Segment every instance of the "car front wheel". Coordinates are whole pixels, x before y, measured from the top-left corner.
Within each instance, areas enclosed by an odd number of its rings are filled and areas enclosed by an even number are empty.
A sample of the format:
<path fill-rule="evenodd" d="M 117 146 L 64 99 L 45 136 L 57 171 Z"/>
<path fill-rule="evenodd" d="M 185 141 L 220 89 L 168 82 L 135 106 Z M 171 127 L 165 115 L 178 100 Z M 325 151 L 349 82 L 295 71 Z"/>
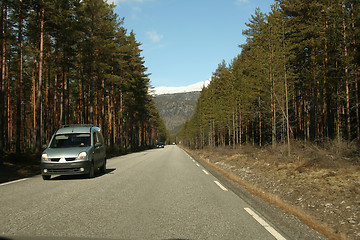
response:
<path fill-rule="evenodd" d="M 42 175 L 43 180 L 50 180 L 51 179 L 51 175 Z"/>
<path fill-rule="evenodd" d="M 93 160 L 90 165 L 90 169 L 88 174 L 87 175 L 88 178 L 93 178 L 94 176 L 95 168 L 94 170 L 94 165 Z"/>
<path fill-rule="evenodd" d="M 106 173 L 106 159 L 105 157 L 103 165 L 100 167 L 100 172 L 104 174 Z"/>

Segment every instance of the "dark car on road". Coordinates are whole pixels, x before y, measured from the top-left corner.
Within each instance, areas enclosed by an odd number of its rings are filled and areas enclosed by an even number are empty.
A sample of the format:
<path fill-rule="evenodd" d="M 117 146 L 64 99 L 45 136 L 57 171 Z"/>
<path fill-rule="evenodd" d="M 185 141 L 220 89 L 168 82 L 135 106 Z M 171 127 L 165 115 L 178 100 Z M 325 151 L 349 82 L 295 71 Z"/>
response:
<path fill-rule="evenodd" d="M 164 148 L 164 143 L 162 142 L 158 142 L 157 144 L 157 148 Z"/>
<path fill-rule="evenodd" d="M 69 175 L 84 174 L 91 179 L 94 175 L 95 170 L 99 169 L 104 174 L 106 170 L 106 148 L 103 136 L 99 127 L 92 125 L 71 125 L 69 126 L 65 126 L 57 130 L 52 137 L 49 144 L 42 154 L 41 161 L 41 173 L 44 180 L 49 180 L 52 175 Z"/>

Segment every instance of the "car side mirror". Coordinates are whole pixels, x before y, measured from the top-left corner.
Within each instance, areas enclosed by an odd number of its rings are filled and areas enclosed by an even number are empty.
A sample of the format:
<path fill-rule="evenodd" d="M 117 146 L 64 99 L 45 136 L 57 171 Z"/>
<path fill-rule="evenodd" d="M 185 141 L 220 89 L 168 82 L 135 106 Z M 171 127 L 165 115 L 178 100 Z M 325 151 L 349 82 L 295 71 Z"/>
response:
<path fill-rule="evenodd" d="M 99 147 L 103 145 L 99 142 L 98 141 L 95 145 L 95 147 Z"/>
<path fill-rule="evenodd" d="M 47 144 L 43 144 L 42 146 L 42 150 L 46 149 L 47 148 Z"/>

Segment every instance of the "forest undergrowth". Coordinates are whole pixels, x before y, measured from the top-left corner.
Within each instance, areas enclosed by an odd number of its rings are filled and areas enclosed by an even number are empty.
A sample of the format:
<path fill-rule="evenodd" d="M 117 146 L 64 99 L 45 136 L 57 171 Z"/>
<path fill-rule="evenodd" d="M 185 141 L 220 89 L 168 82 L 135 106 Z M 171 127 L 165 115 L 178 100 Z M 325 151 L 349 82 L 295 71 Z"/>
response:
<path fill-rule="evenodd" d="M 186 149 L 193 157 L 214 167 L 234 181 L 244 185 L 249 191 L 278 206 L 286 212 L 296 216 L 305 223 L 314 229 L 332 239 L 360 239 L 360 153 L 358 143 L 341 141 L 330 141 L 320 146 L 301 142 L 292 142 L 291 154 L 288 158 L 287 146 L 280 144 L 274 147 L 270 146 L 261 148 L 250 145 L 241 146 L 235 149 L 228 147 L 207 148 L 200 150 L 192 150 Z"/>
<path fill-rule="evenodd" d="M 0 183 L 7 182 L 40 174 L 40 160 L 41 156 L 37 154 L 29 153 L 20 154 L 10 153 L 3 153 L 0 157 Z"/>

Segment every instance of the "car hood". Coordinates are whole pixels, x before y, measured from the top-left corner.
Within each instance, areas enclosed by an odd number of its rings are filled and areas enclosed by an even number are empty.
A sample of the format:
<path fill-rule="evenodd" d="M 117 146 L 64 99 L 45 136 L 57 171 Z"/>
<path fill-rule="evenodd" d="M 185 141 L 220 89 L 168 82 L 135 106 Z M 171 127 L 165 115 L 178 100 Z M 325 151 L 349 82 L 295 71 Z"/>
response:
<path fill-rule="evenodd" d="M 92 147 L 91 146 L 89 147 L 80 147 L 62 148 L 48 148 L 42 153 L 46 153 L 47 154 L 49 158 L 53 158 L 72 157 L 76 157 L 78 156 L 80 152 L 89 152 Z"/>

